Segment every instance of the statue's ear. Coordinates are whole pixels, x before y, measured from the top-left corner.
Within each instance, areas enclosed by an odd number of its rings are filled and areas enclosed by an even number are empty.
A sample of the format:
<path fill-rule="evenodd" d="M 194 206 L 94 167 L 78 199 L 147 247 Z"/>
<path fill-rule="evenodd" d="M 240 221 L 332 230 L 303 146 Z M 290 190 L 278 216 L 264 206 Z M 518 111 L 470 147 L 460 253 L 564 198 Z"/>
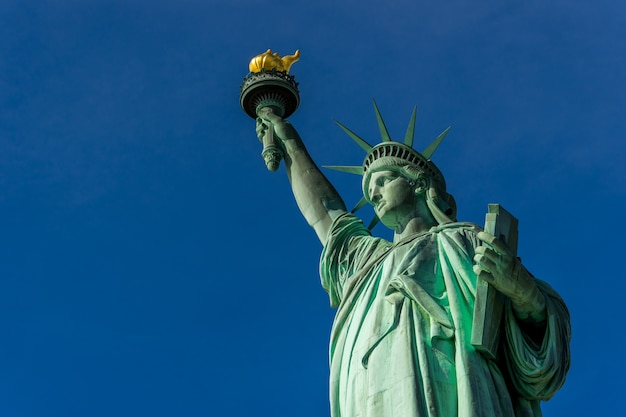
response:
<path fill-rule="evenodd" d="M 414 191 L 416 195 L 422 195 L 426 192 L 429 187 L 429 182 L 427 177 L 423 175 L 420 175 L 418 179 L 415 182 L 415 184 Z"/>

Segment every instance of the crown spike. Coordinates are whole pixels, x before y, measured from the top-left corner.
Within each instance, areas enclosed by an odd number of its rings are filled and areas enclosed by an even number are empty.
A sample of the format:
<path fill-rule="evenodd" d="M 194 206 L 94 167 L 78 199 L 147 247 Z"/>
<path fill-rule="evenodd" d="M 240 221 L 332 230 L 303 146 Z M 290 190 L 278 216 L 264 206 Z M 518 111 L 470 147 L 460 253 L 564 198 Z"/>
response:
<path fill-rule="evenodd" d="M 368 143 L 353 132 L 342 124 L 336 120 L 334 120 L 336 124 L 362 148 L 367 152 L 369 152 L 373 147 Z"/>
<path fill-rule="evenodd" d="M 451 128 L 452 127 L 448 127 L 423 151 L 421 153 L 424 158 L 429 159 L 430 159 Z"/>
<path fill-rule="evenodd" d="M 363 167 L 361 166 L 328 166 L 326 165 L 322 167 L 325 168 L 334 170 L 347 173 L 359 175 L 363 176 Z"/>
<path fill-rule="evenodd" d="M 415 106 L 412 113 L 411 117 L 405 136 L 404 140 L 404 144 L 410 147 L 412 147 L 413 146 L 414 136 L 416 117 L 416 111 L 417 107 Z"/>
<path fill-rule="evenodd" d="M 378 125 L 381 137 L 383 142 L 391 141 L 392 140 L 390 136 L 386 126 L 381 115 L 377 105 L 374 99 L 372 99 L 378 123 Z"/>
<path fill-rule="evenodd" d="M 357 204 L 351 211 L 353 214 L 364 206 L 368 204 L 368 201 L 364 198 L 366 197 L 362 197 Z"/>

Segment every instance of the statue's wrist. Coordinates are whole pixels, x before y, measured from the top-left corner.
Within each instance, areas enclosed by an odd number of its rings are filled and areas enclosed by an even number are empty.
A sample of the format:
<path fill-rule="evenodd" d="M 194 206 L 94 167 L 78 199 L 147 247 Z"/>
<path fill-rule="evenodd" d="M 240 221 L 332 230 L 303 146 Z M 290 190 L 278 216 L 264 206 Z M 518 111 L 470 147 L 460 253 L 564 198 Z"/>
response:
<path fill-rule="evenodd" d="M 537 287 L 535 286 L 531 296 L 524 300 L 511 300 L 514 314 L 519 319 L 524 321 L 543 322 L 546 317 L 546 302 L 545 297 Z"/>
<path fill-rule="evenodd" d="M 282 141 L 283 146 L 286 152 L 293 154 L 299 152 L 307 152 L 306 148 L 304 144 L 300 138 L 289 138 Z"/>

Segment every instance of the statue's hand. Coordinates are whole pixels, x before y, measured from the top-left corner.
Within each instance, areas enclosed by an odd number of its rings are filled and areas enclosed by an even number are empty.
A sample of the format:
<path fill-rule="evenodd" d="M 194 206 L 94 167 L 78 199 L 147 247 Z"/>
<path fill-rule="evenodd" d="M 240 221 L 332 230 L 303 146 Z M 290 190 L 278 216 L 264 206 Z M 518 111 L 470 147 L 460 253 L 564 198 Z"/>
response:
<path fill-rule="evenodd" d="M 257 112 L 256 127 L 257 137 L 262 141 L 265 134 L 268 128 L 273 127 L 275 135 L 280 141 L 282 144 L 289 140 L 300 139 L 294 127 L 287 121 L 273 112 L 272 107 L 264 107 Z"/>
<path fill-rule="evenodd" d="M 476 248 L 474 259 L 475 263 L 473 269 L 476 274 L 511 299 L 513 308 L 518 317 L 525 319 L 530 316 L 537 321 L 545 319 L 545 298 L 536 285 L 534 279 L 517 258 L 512 254 L 504 243 L 491 234 L 484 232 L 479 232 L 477 236 L 485 245 Z"/>

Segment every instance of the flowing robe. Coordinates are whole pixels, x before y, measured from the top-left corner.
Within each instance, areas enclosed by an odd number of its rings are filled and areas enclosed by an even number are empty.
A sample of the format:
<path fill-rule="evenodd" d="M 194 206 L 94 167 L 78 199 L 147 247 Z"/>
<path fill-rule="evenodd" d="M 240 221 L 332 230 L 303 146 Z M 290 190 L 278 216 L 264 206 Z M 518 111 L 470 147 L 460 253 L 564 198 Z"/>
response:
<path fill-rule="evenodd" d="M 330 349 L 330 404 L 332 417 L 479 417 L 536 417 L 541 415 L 539 402 L 550 398 L 563 385 L 569 365 L 569 314 L 560 297 L 544 281 L 536 280 L 538 287 L 546 295 L 547 315 L 545 329 L 530 329 L 517 321 L 507 301 L 500 344 L 502 352 L 498 361 L 490 360 L 474 349 L 470 342 L 477 275 L 472 271 L 474 250 L 481 243 L 475 235 L 482 229 L 470 223 L 454 223 L 435 227 L 425 233 L 414 235 L 394 244 L 383 239 L 373 237 L 358 218 L 345 213 L 334 222 L 321 257 L 320 272 L 323 287 L 328 292 L 332 307 L 338 307 L 331 334 Z"/>

